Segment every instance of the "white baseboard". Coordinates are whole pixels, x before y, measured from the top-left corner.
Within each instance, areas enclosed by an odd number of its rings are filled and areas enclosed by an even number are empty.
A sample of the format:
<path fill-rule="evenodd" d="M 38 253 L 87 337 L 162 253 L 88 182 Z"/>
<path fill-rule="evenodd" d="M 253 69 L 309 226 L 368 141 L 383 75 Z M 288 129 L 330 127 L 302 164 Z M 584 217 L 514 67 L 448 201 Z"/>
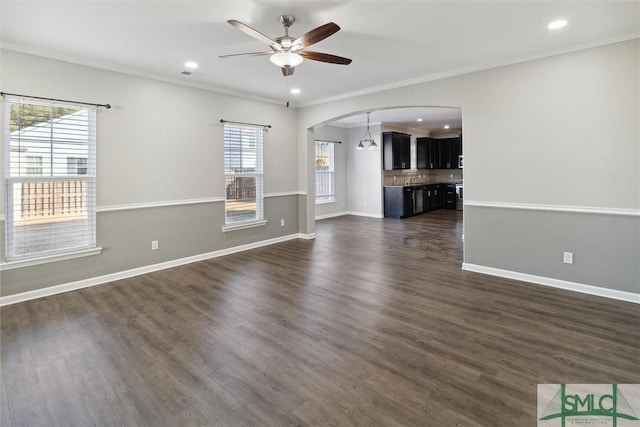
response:
<path fill-rule="evenodd" d="M 26 301 L 71 291 L 93 286 L 157 271 L 218 257 L 286 241 L 296 239 L 312 239 L 316 237 L 315 233 L 309 234 L 296 233 L 289 235 L 238 246 L 178 259 L 132 269 L 77 281 L 48 287 L 31 291 L 0 297 L 0 307 Z"/>
<path fill-rule="evenodd" d="M 475 272 L 511 279 L 552 287 L 618 300 L 640 304 L 640 294 L 629 292 L 616 290 L 594 286 L 534 275 L 489 267 L 466 263 L 462 263 L 462 269 L 468 271 Z"/>
<path fill-rule="evenodd" d="M 384 214 L 378 214 L 361 212 L 353 211 L 349 211 L 345 214 L 349 215 L 365 217 L 381 219 L 384 218 Z"/>
<path fill-rule="evenodd" d="M 319 220 L 348 215 L 349 213 L 345 211 L 340 211 L 342 212 L 338 212 L 320 215 L 315 216 L 315 221 Z"/>
<path fill-rule="evenodd" d="M 342 212 L 331 213 L 329 214 L 319 215 L 315 217 L 315 220 L 319 220 L 348 215 L 366 217 L 375 218 L 380 219 L 385 217 L 380 214 L 365 213 L 361 212 L 353 211 L 340 211 Z"/>

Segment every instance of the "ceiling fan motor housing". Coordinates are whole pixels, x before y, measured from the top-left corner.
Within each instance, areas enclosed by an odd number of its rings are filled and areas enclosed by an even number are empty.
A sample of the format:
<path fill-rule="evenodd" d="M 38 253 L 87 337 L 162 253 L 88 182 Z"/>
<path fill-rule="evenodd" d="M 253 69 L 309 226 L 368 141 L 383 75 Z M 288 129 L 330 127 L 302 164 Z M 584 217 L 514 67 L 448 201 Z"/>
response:
<path fill-rule="evenodd" d="M 295 17 L 290 15 L 283 15 L 279 16 L 279 18 L 280 23 L 286 28 L 287 28 L 292 25 L 295 21 Z"/>

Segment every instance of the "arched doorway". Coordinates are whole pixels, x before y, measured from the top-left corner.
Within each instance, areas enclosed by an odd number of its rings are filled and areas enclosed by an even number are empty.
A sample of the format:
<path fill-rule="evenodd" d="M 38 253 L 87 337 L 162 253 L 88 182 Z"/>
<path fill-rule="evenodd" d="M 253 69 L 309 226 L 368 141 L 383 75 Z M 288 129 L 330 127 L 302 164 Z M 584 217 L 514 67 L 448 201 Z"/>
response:
<path fill-rule="evenodd" d="M 313 205 L 313 220 L 348 214 L 380 218 L 384 217 L 383 186 L 401 185 L 406 182 L 417 184 L 447 183 L 460 184 L 463 180 L 462 169 L 457 167 L 457 154 L 454 164 L 444 165 L 443 170 L 437 165 L 427 168 L 418 162 L 417 141 L 421 138 L 443 139 L 462 136 L 462 109 L 454 107 L 427 106 L 423 107 L 398 107 L 360 111 L 323 121 L 312 129 L 314 147 L 310 154 L 313 158 L 311 163 L 316 171 L 309 186 L 309 195 L 321 193 Z M 383 170 L 383 143 L 381 138 L 382 132 L 395 132 L 410 135 L 410 159 L 405 170 Z M 377 145 L 373 150 L 356 148 L 367 132 L 371 133 Z M 326 188 L 319 187 L 320 181 L 332 183 L 334 192 L 328 198 Z M 327 149 L 320 151 L 331 156 L 328 160 L 319 158 L 319 144 Z M 367 131 L 367 114 L 370 110 L 369 128 Z"/>

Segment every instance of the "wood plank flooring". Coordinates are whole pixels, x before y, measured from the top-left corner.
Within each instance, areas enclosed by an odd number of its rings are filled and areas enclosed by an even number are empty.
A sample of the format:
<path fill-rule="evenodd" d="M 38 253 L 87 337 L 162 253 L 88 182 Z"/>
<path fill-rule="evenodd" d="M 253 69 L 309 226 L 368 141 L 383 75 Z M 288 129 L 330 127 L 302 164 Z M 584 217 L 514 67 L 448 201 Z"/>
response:
<path fill-rule="evenodd" d="M 297 425 L 374 426 L 536 426 L 536 384 L 541 383 L 640 383 L 640 308 L 636 305 L 462 271 L 462 212 L 441 210 L 405 220 L 383 220 L 348 216 L 319 221 L 314 241 L 297 240 L 2 308 L 1 313 L 1 346 L 0 421 L 2 426 L 192 426 Z"/>

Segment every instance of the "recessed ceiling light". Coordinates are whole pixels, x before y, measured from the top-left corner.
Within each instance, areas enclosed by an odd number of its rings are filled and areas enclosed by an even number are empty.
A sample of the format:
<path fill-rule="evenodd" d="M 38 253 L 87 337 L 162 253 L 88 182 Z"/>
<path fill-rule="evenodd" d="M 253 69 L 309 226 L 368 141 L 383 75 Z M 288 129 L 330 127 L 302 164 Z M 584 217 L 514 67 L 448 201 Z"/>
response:
<path fill-rule="evenodd" d="M 301 90 L 297 88 L 294 88 L 289 91 L 293 94 L 300 94 L 301 92 Z"/>
<path fill-rule="evenodd" d="M 188 61 L 184 63 L 184 66 L 191 69 L 195 69 L 198 68 L 198 64 L 196 62 L 190 61 Z"/>
<path fill-rule="evenodd" d="M 559 29 L 565 27 L 568 23 L 568 21 L 563 19 L 562 20 L 558 20 L 550 22 L 547 27 L 549 28 L 547 29 Z"/>
<path fill-rule="evenodd" d="M 421 122 L 424 120 L 422 118 L 418 118 L 417 121 L 417 122 Z"/>
<path fill-rule="evenodd" d="M 448 129 L 451 127 L 448 125 L 444 125 L 444 129 Z"/>

